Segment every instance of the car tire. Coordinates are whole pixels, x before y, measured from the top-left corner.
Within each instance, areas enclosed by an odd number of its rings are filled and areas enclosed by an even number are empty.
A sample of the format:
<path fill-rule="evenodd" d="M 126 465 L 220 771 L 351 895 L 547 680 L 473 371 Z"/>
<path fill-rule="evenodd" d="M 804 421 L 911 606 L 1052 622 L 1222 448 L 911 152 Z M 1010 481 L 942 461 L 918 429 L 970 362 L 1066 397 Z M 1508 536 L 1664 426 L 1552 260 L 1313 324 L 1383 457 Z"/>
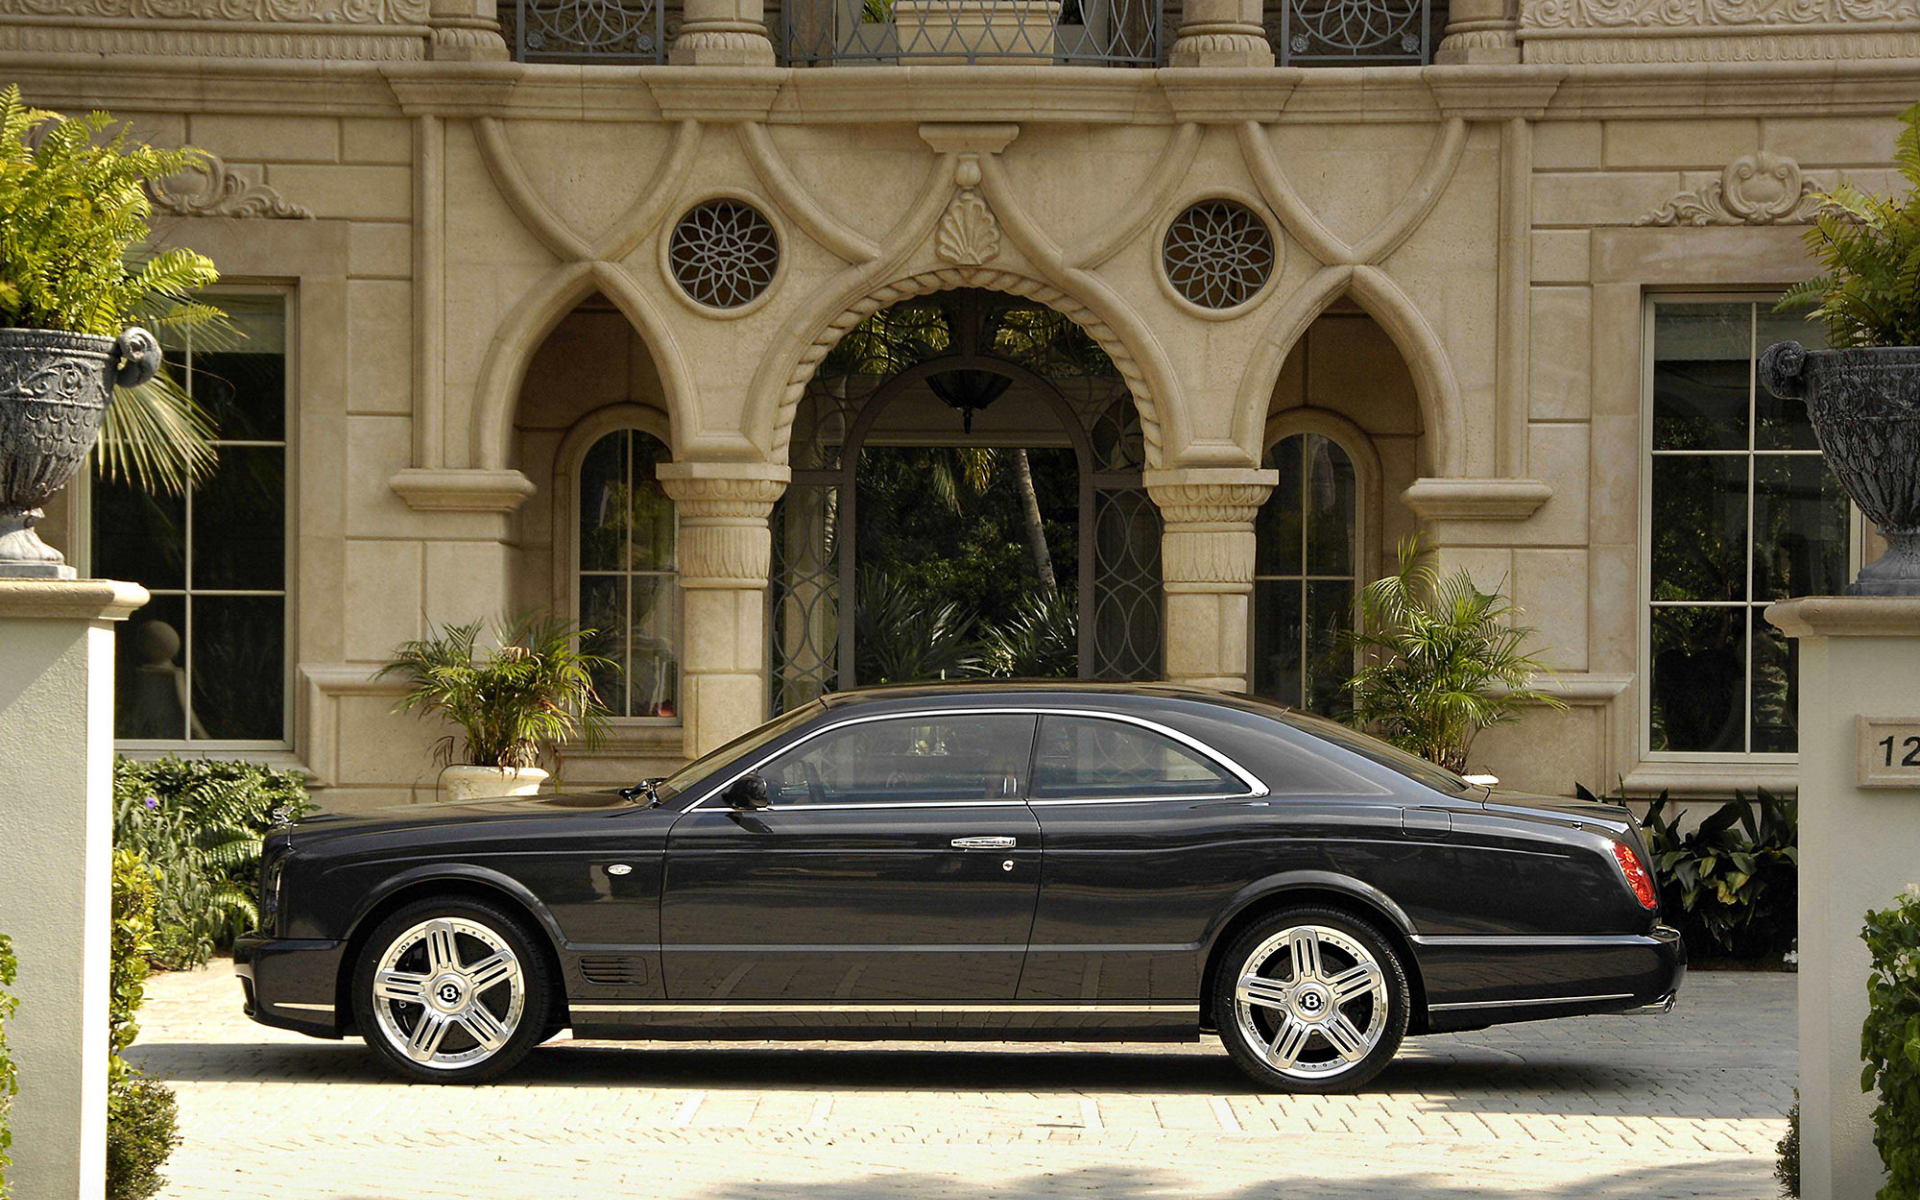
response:
<path fill-rule="evenodd" d="M 361 1036 L 383 1062 L 409 1080 L 447 1084 L 483 1082 L 512 1069 L 537 1044 L 548 1027 L 553 981 L 537 933 L 523 918 L 500 905 L 479 899 L 449 896 L 412 902 L 379 922 L 357 959 L 351 986 L 354 1011 Z"/>
<path fill-rule="evenodd" d="M 1283 909 L 1261 918 L 1237 935 L 1217 961 L 1212 992 L 1213 1024 L 1232 1059 L 1252 1080 L 1271 1090 L 1324 1094 L 1357 1090 L 1373 1079 L 1397 1053 L 1408 1027 L 1411 999 L 1406 967 L 1391 938 L 1372 922 L 1335 908 L 1304 905 Z"/>

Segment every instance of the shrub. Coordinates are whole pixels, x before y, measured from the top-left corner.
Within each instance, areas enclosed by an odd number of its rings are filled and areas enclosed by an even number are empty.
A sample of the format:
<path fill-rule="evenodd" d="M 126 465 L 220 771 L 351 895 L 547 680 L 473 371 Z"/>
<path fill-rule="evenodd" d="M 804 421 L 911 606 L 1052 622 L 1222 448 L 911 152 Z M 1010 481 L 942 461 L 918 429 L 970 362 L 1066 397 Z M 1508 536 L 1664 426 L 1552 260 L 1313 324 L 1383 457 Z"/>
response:
<path fill-rule="evenodd" d="M 981 673 L 1002 679 L 1073 678 L 1079 671 L 1078 603 L 1074 595 L 1058 588 L 1029 594 L 1020 603 L 1013 618 L 1005 622 L 983 624 L 978 643 Z"/>
<path fill-rule="evenodd" d="M 7 991 L 17 979 L 17 961 L 9 938 L 0 934 L 0 1200 L 5 1200 L 10 1191 L 5 1179 L 5 1171 L 11 1162 L 7 1152 L 11 1145 L 10 1117 L 11 1097 L 17 1093 L 17 1075 L 15 1066 L 8 1052 L 4 1034 L 4 1023 L 15 1011 L 18 1000 Z"/>
<path fill-rule="evenodd" d="M 171 1089 L 156 1080 L 136 1076 L 113 1084 L 109 1090 L 107 1148 L 107 1200 L 147 1200 L 158 1193 L 165 1182 L 161 1169 L 181 1140 L 177 1130 L 177 1101 Z"/>
<path fill-rule="evenodd" d="M 1902 129 L 1896 143 L 1895 164 L 1909 188 L 1903 199 L 1874 196 L 1848 183 L 1816 196 L 1819 207 L 1814 224 L 1804 236 L 1811 254 L 1827 269 L 1825 273 L 1790 289 L 1777 306 L 1781 310 L 1809 307 L 1808 319 L 1825 324 L 1828 345 L 1837 348 L 1920 345 L 1920 103 L 1901 114 Z"/>
<path fill-rule="evenodd" d="M 855 621 L 856 672 L 862 685 L 913 682 L 978 674 L 981 661 L 972 642 L 978 620 L 953 600 L 941 600 L 874 566 L 860 568 Z"/>
<path fill-rule="evenodd" d="M 151 903 L 154 929 L 149 957 L 167 970 L 199 966 L 257 921 L 256 897 L 262 836 L 280 819 L 301 816 L 309 806 L 301 776 L 248 763 L 168 759 L 152 762 L 117 761 L 115 772 L 115 845 L 136 853 L 157 877 Z"/>
<path fill-rule="evenodd" d="M 1427 557 L 1424 542 L 1416 535 L 1400 543 L 1398 572 L 1369 584 L 1362 594 L 1362 623 L 1348 641 L 1368 654 L 1366 664 L 1346 684 L 1353 697 L 1353 723 L 1402 748 L 1455 771 L 1465 771 L 1471 743 L 1484 728 L 1514 720 L 1522 707 L 1531 703 L 1564 709 L 1562 701 L 1533 689 L 1533 679 L 1545 669 L 1535 657 L 1520 650 L 1534 630 L 1509 623 L 1518 610 L 1500 594 L 1482 592 L 1464 569 L 1442 581 Z"/>
<path fill-rule="evenodd" d="M 113 855 L 109 1015 L 110 1035 L 106 1197 L 110 1200 L 146 1200 L 157 1192 L 164 1181 L 158 1171 L 179 1141 L 175 1098 L 165 1085 L 142 1076 L 122 1055 L 138 1035 L 137 1016 L 143 1000 L 154 936 L 153 907 L 158 882 L 153 871 L 129 850 L 117 849 Z"/>
<path fill-rule="evenodd" d="M 401 676 L 409 686 L 397 709 L 441 716 L 461 728 L 461 736 L 442 739 L 439 758 L 506 770 L 530 768 L 578 734 L 589 748 L 596 746 L 606 726 L 607 711 L 595 691 L 593 674 L 613 668 L 611 661 L 579 650 L 575 640 L 591 640 L 594 630 L 576 630 L 571 623 L 550 616 L 530 615 L 496 626 L 497 648 L 475 657 L 483 622 L 443 626 L 424 639 L 405 642 L 378 674 Z"/>
<path fill-rule="evenodd" d="M 1873 1113 L 1874 1142 L 1890 1177 L 1878 1194 L 1879 1200 L 1920 1200 L 1920 885 L 1910 885 L 1891 908 L 1868 912 L 1862 934 L 1872 959 L 1868 987 L 1869 1012 L 1862 1029 L 1863 1091 L 1879 1091 L 1879 1101 Z"/>
<path fill-rule="evenodd" d="M 1795 1091 L 1796 1100 L 1788 1115 L 1788 1129 L 1776 1145 L 1777 1157 L 1774 1174 L 1783 1196 L 1797 1198 L 1800 1194 L 1800 1107 L 1797 1088 Z"/>
<path fill-rule="evenodd" d="M 1639 823 L 1648 845 L 1665 919 L 1684 933 L 1690 958 L 1756 959 L 1782 954 L 1792 946 L 1797 929 L 1797 802 L 1760 789 L 1752 803 L 1740 792 L 1689 830 L 1682 828 L 1679 812 L 1668 814 L 1672 799 L 1665 790 L 1652 800 Z M 1591 802 L 1602 799 L 1585 787 L 1576 785 L 1576 795 Z M 1624 804 L 1627 798 L 1622 788 L 1611 800 Z"/>

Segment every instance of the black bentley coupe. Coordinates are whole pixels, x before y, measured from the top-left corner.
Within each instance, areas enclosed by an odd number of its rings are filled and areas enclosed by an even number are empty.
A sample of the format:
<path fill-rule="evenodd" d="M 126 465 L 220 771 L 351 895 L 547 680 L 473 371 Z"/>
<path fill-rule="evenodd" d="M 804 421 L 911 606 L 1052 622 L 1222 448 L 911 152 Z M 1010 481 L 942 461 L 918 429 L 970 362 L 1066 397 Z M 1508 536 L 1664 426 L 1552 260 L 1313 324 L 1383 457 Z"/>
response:
<path fill-rule="evenodd" d="M 1406 1036 L 1537 1018 L 1669 1008 L 1685 970 L 1680 937 L 1661 922 L 1644 843 L 1623 808 L 1491 791 L 1342 726 L 1251 698 L 1164 686 L 989 684 L 840 692 L 794 710 L 667 777 L 623 790 L 306 819 L 266 841 L 260 931 L 236 948 L 250 1017 L 323 1038 L 357 1034 L 407 1077 L 465 1083 L 498 1075 L 563 1028 L 593 1038 L 1171 1040 L 1216 1033 L 1236 1063 L 1263 1086 L 1309 1093 L 1357 1089 L 1384 1068 Z"/>

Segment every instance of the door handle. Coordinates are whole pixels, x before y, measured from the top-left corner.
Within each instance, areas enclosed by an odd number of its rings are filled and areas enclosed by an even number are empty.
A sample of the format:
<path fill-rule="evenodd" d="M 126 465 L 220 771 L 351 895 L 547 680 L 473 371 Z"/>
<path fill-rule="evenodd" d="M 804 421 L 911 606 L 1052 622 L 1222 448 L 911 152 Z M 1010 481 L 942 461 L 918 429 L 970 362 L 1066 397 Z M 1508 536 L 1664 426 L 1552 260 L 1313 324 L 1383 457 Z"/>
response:
<path fill-rule="evenodd" d="M 953 848 L 963 850 L 995 850 L 1014 849 L 1017 844 L 1017 838 L 1009 836 L 970 836 L 951 839 L 950 844 Z"/>

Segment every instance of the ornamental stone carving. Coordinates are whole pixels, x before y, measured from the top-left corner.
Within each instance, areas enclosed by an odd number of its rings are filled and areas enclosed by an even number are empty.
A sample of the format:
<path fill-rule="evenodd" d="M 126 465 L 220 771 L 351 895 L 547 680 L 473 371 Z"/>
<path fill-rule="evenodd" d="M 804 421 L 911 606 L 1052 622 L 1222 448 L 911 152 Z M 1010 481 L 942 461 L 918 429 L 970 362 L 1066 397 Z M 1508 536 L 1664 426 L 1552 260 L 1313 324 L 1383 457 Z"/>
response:
<path fill-rule="evenodd" d="M 111 18 L 133 18 L 149 20 L 198 20 L 270 23 L 373 24 L 423 25 L 428 19 L 429 0 L 0 0 L 0 16 L 31 16 Z"/>
<path fill-rule="evenodd" d="M 144 187 L 156 210 L 177 216 L 290 219 L 312 219 L 312 210 L 289 202 L 272 188 L 231 171 L 219 156 L 200 150 L 195 162 L 184 171 L 165 180 L 149 181 Z"/>
<path fill-rule="evenodd" d="M 961 266 L 979 266 L 998 256 L 1000 248 L 1000 230 L 989 205 L 976 189 L 969 187 L 961 190 L 948 206 L 936 233 L 935 252 L 941 260 Z"/>
<path fill-rule="evenodd" d="M 1737 158 L 1724 169 L 1720 178 L 1692 191 L 1681 192 L 1664 204 L 1633 222 L 1635 226 L 1809 224 L 1818 210 L 1817 185 L 1792 158 L 1764 150 Z"/>
<path fill-rule="evenodd" d="M 1602 30 L 1629 28 L 1684 29 L 1748 26 L 1783 28 L 1877 21 L 1912 20 L 1920 16 L 1920 5 L 1913 0 L 1522 0 L 1522 24 L 1529 29 L 1579 29 Z"/>
<path fill-rule="evenodd" d="M 674 501 L 678 523 L 677 556 L 682 588 L 750 588 L 766 586 L 771 566 L 771 537 L 767 520 L 773 505 L 786 488 L 786 478 L 767 474 L 721 475 L 674 470 L 674 463 L 660 468 L 660 484 Z"/>

